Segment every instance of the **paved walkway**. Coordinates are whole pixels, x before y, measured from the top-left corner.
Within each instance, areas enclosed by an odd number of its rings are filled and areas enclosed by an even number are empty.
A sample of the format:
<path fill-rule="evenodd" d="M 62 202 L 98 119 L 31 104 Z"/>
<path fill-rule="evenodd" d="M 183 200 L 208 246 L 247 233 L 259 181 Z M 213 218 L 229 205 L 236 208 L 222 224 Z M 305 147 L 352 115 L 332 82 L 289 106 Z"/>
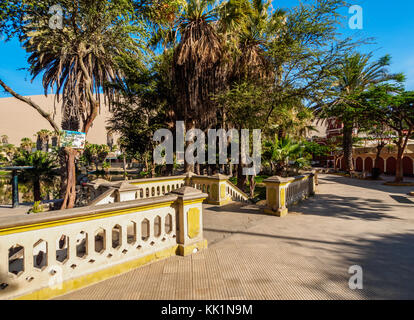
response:
<path fill-rule="evenodd" d="M 405 195 L 414 188 L 383 186 L 381 182 L 365 181 L 330 175 L 321 175 L 317 196 L 293 208 L 285 218 L 263 215 L 257 207 L 234 204 L 225 207 L 205 206 L 205 235 L 209 242 L 209 249 L 188 257 L 174 257 L 154 263 L 60 297 L 58 299 L 368 299 L 414 299 L 414 274 L 412 270 L 414 263 L 414 198 Z M 352 265 L 360 265 L 364 272 L 364 290 L 352 291 L 348 286 L 348 268 Z"/>

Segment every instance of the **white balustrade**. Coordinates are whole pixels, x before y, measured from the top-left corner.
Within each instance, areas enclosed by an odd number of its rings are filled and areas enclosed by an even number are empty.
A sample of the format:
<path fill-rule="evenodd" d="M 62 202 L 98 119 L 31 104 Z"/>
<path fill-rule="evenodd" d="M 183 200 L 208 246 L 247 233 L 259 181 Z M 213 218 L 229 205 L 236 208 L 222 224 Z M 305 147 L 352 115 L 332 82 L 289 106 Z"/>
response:
<path fill-rule="evenodd" d="M 174 193 L 156 198 L 121 202 L 98 206 L 91 206 L 60 211 L 54 211 L 18 217 L 0 219 L 0 299 L 9 299 L 30 294 L 32 298 L 42 298 L 64 293 L 68 289 L 74 289 L 80 284 L 87 284 L 91 281 L 99 280 L 160 257 L 165 257 L 178 253 L 192 253 L 193 247 L 204 248 L 202 232 L 202 202 L 208 195 L 187 187 L 178 190 Z M 193 234 L 189 237 L 181 233 L 191 229 Z M 182 227 L 178 227 L 178 218 Z M 192 218 L 187 217 L 191 211 Z M 197 224 L 194 228 L 190 223 Z"/>
<path fill-rule="evenodd" d="M 316 179 L 315 173 L 311 173 L 296 177 L 288 178 L 284 178 L 276 176 L 264 180 L 266 187 L 266 207 L 265 212 L 280 216 L 285 216 L 288 212 L 288 207 L 289 207 L 310 196 L 314 195 L 316 191 Z"/>

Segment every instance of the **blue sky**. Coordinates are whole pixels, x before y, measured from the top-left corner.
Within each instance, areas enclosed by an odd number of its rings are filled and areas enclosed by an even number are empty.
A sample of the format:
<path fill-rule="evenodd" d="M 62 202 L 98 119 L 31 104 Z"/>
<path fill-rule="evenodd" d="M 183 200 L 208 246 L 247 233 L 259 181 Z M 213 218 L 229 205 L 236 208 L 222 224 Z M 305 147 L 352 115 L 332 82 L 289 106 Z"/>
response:
<path fill-rule="evenodd" d="M 363 30 L 357 31 L 349 29 L 346 23 L 339 31 L 347 35 L 354 35 L 358 37 L 374 37 L 376 40 L 376 44 L 362 47 L 361 51 L 365 52 L 374 51 L 374 56 L 379 57 L 389 53 L 392 58 L 392 63 L 391 68 L 392 72 L 403 72 L 407 78 L 406 86 L 408 90 L 414 90 L 414 20 L 412 16 L 414 12 L 414 1 L 410 0 L 396 0 L 392 1 L 378 0 L 360 0 L 352 2 L 360 5 L 363 9 Z M 0 78 L 10 86 L 17 92 L 23 95 L 30 95 L 43 94 L 43 88 L 39 77 L 32 82 L 27 71 L 21 69 L 27 68 L 27 56 L 17 40 L 15 40 L 5 43 L 0 41 Z M 273 3 L 274 7 L 289 7 L 298 4 L 299 0 L 275 0 Z M 0 90 L 0 97 L 5 97 L 9 95 Z M 341 14 L 351 16 L 345 9 Z"/>

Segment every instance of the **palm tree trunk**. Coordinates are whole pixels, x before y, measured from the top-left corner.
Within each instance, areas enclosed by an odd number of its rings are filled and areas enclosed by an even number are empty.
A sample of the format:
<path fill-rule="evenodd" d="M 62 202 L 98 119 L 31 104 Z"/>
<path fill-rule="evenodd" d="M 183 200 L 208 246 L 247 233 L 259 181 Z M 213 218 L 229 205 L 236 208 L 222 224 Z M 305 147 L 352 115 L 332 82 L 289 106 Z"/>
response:
<path fill-rule="evenodd" d="M 243 166 L 241 160 L 241 151 L 239 154 L 239 163 L 237 169 L 237 187 L 241 189 L 242 190 L 244 190 L 246 183 L 246 176 L 243 175 Z"/>
<path fill-rule="evenodd" d="M 255 189 L 256 185 L 255 176 L 253 175 L 251 176 L 250 177 L 249 185 L 250 193 L 250 197 L 253 198 L 254 198 Z"/>
<path fill-rule="evenodd" d="M 189 164 L 187 161 L 187 159 L 184 159 L 184 169 L 185 173 L 190 172 L 194 172 L 194 164 Z M 193 121 L 186 121 L 186 133 L 190 130 L 195 128 L 195 125 Z M 191 143 L 191 141 L 186 141 L 185 144 L 185 149 L 186 151 L 188 147 Z"/>
<path fill-rule="evenodd" d="M 345 165 L 345 171 L 348 172 L 354 171 L 352 159 L 353 151 L 353 143 L 352 138 L 353 128 L 352 124 L 344 124 L 343 133 L 343 146 Z"/>
<path fill-rule="evenodd" d="M 33 182 L 33 187 L 34 201 L 41 201 L 41 192 L 40 179 L 37 177 Z"/>
<path fill-rule="evenodd" d="M 60 198 L 64 198 L 67 187 L 67 168 L 68 164 L 67 163 L 67 159 L 66 154 L 63 148 L 60 148 L 59 153 L 60 174 Z"/>
<path fill-rule="evenodd" d="M 126 165 L 126 156 L 124 152 L 123 154 L 123 170 L 124 180 L 128 179 L 127 178 Z"/>
<path fill-rule="evenodd" d="M 64 199 L 61 208 L 62 210 L 65 209 L 73 208 L 75 203 L 76 197 L 76 179 L 75 162 L 75 158 L 77 151 L 71 148 L 66 147 L 64 150 L 66 156 L 67 170 L 67 185 Z"/>

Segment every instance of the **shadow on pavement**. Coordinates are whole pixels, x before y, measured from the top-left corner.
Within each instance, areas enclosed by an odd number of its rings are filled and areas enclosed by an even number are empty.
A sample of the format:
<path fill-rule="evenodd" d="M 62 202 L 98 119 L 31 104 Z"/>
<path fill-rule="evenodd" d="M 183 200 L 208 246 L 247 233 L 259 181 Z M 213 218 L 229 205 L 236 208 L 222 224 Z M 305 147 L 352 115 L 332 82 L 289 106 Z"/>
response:
<path fill-rule="evenodd" d="M 358 219 L 371 221 L 375 221 L 383 219 L 399 219 L 398 217 L 385 213 L 392 210 L 392 206 L 389 205 L 378 199 L 372 199 L 353 197 L 338 196 L 333 194 L 317 194 L 316 196 L 300 203 L 300 204 L 290 209 L 290 211 L 298 212 L 307 215 L 328 216 L 345 219 Z"/>
<path fill-rule="evenodd" d="M 319 180 L 319 183 L 321 184 L 337 183 L 346 185 L 356 187 L 381 191 L 388 194 L 390 193 L 397 194 L 402 194 L 406 195 L 408 192 L 412 191 L 414 187 L 406 186 L 388 186 L 383 184 L 387 181 L 381 180 L 364 180 L 334 175 L 321 175 L 322 179 Z"/>

